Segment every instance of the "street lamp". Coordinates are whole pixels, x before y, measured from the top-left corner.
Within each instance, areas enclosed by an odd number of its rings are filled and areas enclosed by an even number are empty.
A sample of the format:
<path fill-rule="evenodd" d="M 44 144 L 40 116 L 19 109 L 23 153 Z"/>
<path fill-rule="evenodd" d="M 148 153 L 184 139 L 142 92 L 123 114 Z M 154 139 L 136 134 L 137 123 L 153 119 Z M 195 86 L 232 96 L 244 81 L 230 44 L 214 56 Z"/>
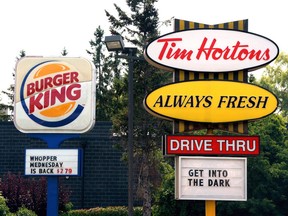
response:
<path fill-rule="evenodd" d="M 110 51 L 123 51 L 124 49 L 124 43 L 122 39 L 122 36 L 120 35 L 113 35 L 111 36 L 106 36 L 104 41 L 109 52 Z"/>
<path fill-rule="evenodd" d="M 137 48 L 133 47 L 124 47 L 124 44 L 121 35 L 114 35 L 112 36 L 106 36 L 104 41 L 109 52 L 110 51 L 116 51 L 116 52 L 120 51 L 124 54 L 128 54 L 128 56 L 122 55 L 118 55 L 118 57 L 128 59 L 128 65 L 129 69 L 128 74 L 128 210 L 129 216 L 133 216 L 133 128 L 134 108 L 133 85 L 133 77 L 134 63 L 134 59 L 138 59 L 135 57 L 137 50 Z"/>

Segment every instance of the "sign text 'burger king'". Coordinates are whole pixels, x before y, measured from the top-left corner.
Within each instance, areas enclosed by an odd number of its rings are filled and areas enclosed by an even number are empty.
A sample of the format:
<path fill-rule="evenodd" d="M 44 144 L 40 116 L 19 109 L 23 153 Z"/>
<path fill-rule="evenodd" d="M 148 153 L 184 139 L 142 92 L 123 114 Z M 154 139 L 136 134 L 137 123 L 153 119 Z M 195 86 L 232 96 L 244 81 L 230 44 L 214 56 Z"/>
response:
<path fill-rule="evenodd" d="M 17 62 L 16 73 L 15 98 L 15 117 L 14 122 L 19 131 L 30 133 L 48 133 L 52 132 L 57 133 L 82 133 L 88 131 L 94 125 L 95 119 L 95 85 L 94 66 L 88 60 L 81 58 L 69 58 L 65 57 L 59 58 L 25 57 Z"/>

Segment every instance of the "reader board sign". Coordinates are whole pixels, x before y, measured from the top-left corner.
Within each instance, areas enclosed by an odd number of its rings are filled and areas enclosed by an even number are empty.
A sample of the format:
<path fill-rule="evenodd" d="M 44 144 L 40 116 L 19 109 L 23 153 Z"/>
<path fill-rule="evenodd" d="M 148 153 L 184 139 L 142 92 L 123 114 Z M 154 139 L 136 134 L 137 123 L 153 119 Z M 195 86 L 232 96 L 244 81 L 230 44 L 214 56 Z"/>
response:
<path fill-rule="evenodd" d="M 200 135 L 196 136 L 188 135 L 167 135 L 163 137 L 163 149 L 164 155 L 243 155 L 250 155 L 252 156 L 259 155 L 260 151 L 260 136 L 230 136 Z"/>
<path fill-rule="evenodd" d="M 184 81 L 175 83 L 171 83 L 160 87 L 154 90 L 147 95 L 144 100 L 144 107 L 151 114 L 164 119 L 172 119 L 206 123 L 224 123 L 258 119 L 269 115 L 277 109 L 278 105 L 278 99 L 273 93 L 259 86 L 252 84 L 240 82 L 216 80 L 196 80 L 192 81 Z"/>
<path fill-rule="evenodd" d="M 61 57 L 56 58 L 38 57 L 23 57 L 17 63 L 15 77 L 15 90 L 14 123 L 17 129 L 24 133 L 83 133 L 88 131 L 94 126 L 95 120 L 95 72 L 94 65 L 89 61 L 83 58 Z"/>
<path fill-rule="evenodd" d="M 81 149 L 26 149 L 25 158 L 25 175 L 50 176 L 81 176 L 81 169 L 82 153 Z"/>
<path fill-rule="evenodd" d="M 227 29 L 204 29 L 191 29 L 170 33 L 163 35 L 149 43 L 145 50 L 144 56 L 150 64 L 162 69 L 171 70 L 175 69 L 202 72 L 223 72 L 238 71 L 244 69 L 255 70 L 268 64 L 274 60 L 279 55 L 279 49 L 275 42 L 263 36 L 249 32 Z"/>
<path fill-rule="evenodd" d="M 247 201 L 247 158 L 225 157 L 196 157 L 180 156 L 175 158 L 176 166 L 176 177 L 175 192 L 176 199 L 183 200 L 215 200 L 238 201 Z"/>

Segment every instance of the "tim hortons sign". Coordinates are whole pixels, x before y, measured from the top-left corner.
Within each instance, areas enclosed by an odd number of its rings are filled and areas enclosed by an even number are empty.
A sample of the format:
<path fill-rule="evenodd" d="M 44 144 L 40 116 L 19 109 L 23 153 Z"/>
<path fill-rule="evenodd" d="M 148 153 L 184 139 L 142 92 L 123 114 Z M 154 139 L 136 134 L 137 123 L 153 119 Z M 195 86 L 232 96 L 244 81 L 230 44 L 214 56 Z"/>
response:
<path fill-rule="evenodd" d="M 174 83 L 163 86 L 149 93 L 144 100 L 144 106 L 148 112 L 162 118 L 169 119 L 185 120 L 194 122 L 217 123 L 234 122 L 238 121 L 258 119 L 266 116 L 272 113 L 277 109 L 278 103 L 277 97 L 272 93 L 261 87 L 251 84 L 231 81 L 209 80 L 199 80 L 195 81 L 187 81 Z"/>
<path fill-rule="evenodd" d="M 271 40 L 257 34 L 237 30 L 217 29 L 192 29 L 169 33 L 158 38 L 149 43 L 145 50 L 144 56 L 149 63 L 162 69 L 171 70 L 177 69 L 190 71 L 207 72 L 225 72 L 238 71 L 244 69 L 255 70 L 268 64 L 274 60 L 279 54 L 279 47 Z"/>

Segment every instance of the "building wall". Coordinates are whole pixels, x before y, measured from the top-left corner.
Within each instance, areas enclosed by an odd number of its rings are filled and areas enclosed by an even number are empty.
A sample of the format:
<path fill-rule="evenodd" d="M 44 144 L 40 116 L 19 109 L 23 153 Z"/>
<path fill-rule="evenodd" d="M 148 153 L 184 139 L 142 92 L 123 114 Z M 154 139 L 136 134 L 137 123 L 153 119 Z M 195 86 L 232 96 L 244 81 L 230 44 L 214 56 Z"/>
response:
<path fill-rule="evenodd" d="M 127 205 L 127 167 L 125 163 L 121 161 L 121 152 L 114 147 L 116 141 L 113 137 L 110 131 L 112 126 L 110 122 L 96 122 L 94 128 L 85 134 L 81 134 L 79 138 L 67 140 L 61 144 L 61 148 L 82 148 L 84 153 L 83 168 L 83 177 L 60 177 L 61 183 L 68 186 L 72 192 L 70 199 L 75 208 L 90 208 L 100 206 L 112 206 Z M 0 175 L 1 177 L 9 171 L 16 174 L 20 173 L 24 175 L 25 148 L 47 148 L 46 143 L 39 139 L 31 138 L 26 134 L 21 133 L 17 130 L 12 122 L 0 122 Z"/>

